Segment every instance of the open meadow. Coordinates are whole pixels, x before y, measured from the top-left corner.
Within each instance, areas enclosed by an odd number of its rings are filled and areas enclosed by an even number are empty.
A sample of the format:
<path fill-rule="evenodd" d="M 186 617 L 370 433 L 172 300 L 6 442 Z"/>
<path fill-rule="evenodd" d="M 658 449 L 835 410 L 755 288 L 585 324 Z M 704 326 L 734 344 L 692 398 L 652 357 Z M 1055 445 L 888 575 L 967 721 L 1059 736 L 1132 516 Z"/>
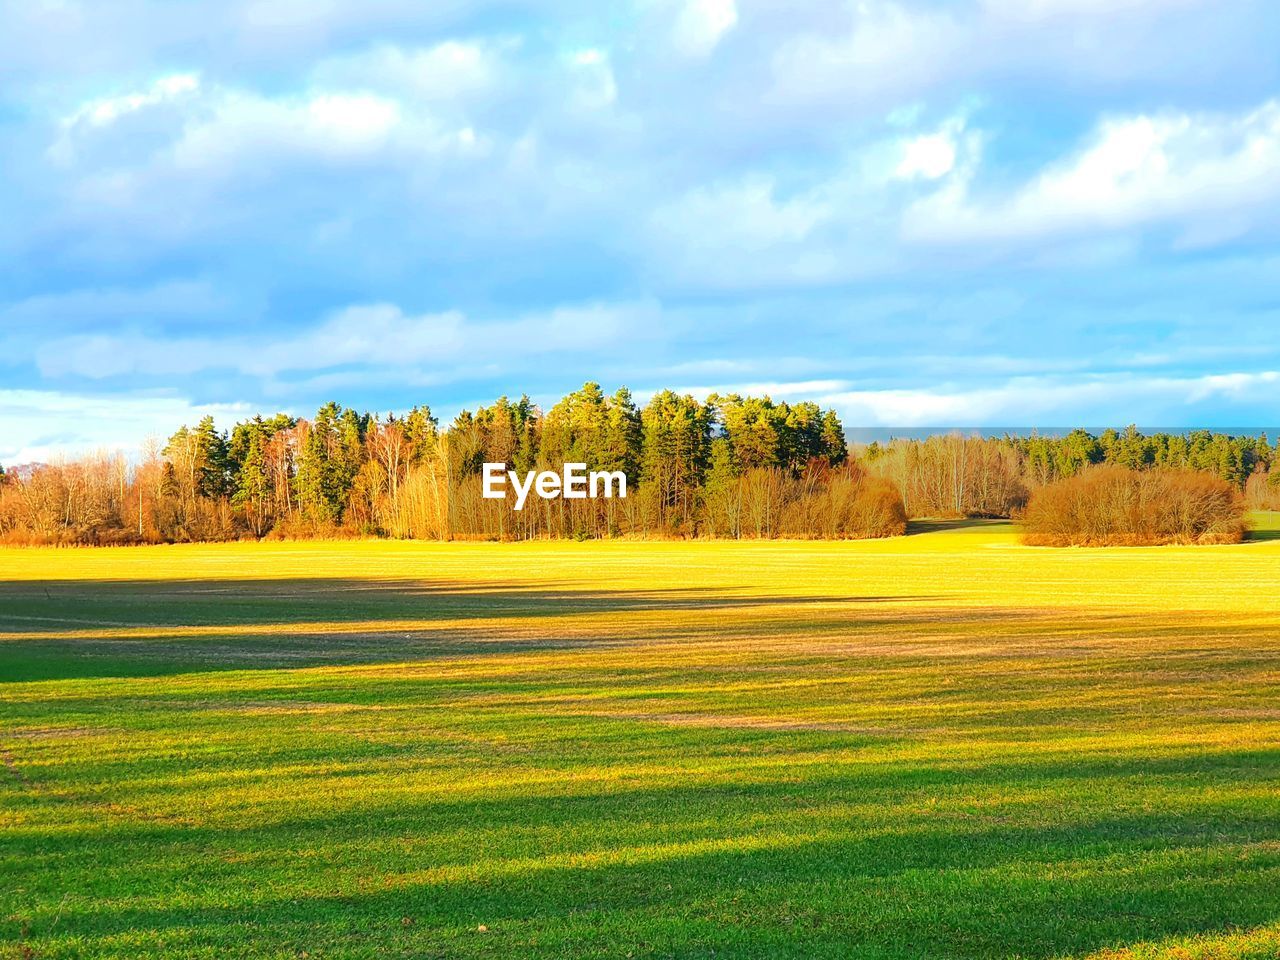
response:
<path fill-rule="evenodd" d="M 128 548 L 0 551 L 0 957 L 391 957 L 1270 958 L 1280 956 L 1280 546 L 1274 531 L 1238 546 L 1064 550 L 1024 547 L 1006 523 L 934 524 L 899 539 L 853 542 L 250 543 Z"/>

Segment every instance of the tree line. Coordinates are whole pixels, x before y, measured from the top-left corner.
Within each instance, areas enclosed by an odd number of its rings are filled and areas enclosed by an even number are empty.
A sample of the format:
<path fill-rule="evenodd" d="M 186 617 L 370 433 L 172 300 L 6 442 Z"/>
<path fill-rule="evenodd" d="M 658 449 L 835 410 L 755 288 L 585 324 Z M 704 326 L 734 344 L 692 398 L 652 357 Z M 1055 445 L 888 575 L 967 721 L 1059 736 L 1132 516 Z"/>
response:
<path fill-rule="evenodd" d="M 526 396 L 460 412 L 445 429 L 427 406 L 383 417 L 327 402 L 308 420 L 283 414 L 247 419 L 222 432 L 210 417 L 179 429 L 162 445 L 153 443 L 132 466 L 121 455 L 101 455 L 11 470 L 0 488 L 0 534 L 12 541 L 85 543 L 197 541 L 269 536 L 296 537 L 371 535 L 423 539 L 640 536 L 860 536 L 899 533 L 906 520 L 889 487 L 850 463 L 839 418 L 815 404 L 775 402 L 769 398 L 717 395 L 702 401 L 670 391 L 657 392 L 641 409 L 624 387 L 611 394 L 589 382 L 544 412 Z M 521 511 L 481 495 L 481 467 L 489 461 L 520 471 L 560 468 L 566 461 L 626 474 L 630 496 L 622 500 L 533 500 Z"/>
<path fill-rule="evenodd" d="M 713 395 L 704 401 L 666 389 L 639 406 L 625 387 L 610 393 L 589 382 L 544 411 L 526 396 L 462 411 L 444 428 L 426 405 L 385 417 L 328 402 L 311 418 L 254 416 L 222 432 L 209 417 L 147 447 L 136 461 L 108 454 L 0 470 L 0 536 L 10 542 L 91 543 L 172 542 L 274 537 L 379 536 L 426 539 L 644 536 L 787 537 L 862 537 L 901 534 L 909 516 L 1019 516 L 1035 491 L 1106 464 L 1136 470 L 1190 470 L 1213 475 L 1244 493 L 1254 508 L 1280 508 L 1280 457 L 1266 439 L 1201 432 L 1144 435 L 1132 427 L 1094 435 L 1080 429 L 1061 437 L 952 435 L 878 443 L 850 451 L 837 413 L 810 402 L 789 403 L 738 394 Z M 515 471 L 558 469 L 567 461 L 626 474 L 629 494 L 625 499 L 529 500 L 524 510 L 482 496 L 481 467 L 490 461 Z"/>
<path fill-rule="evenodd" d="M 1020 515 L 1035 491 L 1103 466 L 1112 466 L 1140 472 L 1190 471 L 1210 475 L 1241 491 L 1252 509 L 1280 509 L 1280 453 L 1265 436 L 1235 436 L 1203 430 L 1183 434 L 1163 433 L 1144 434 L 1131 425 L 1120 432 L 1111 428 L 1095 435 L 1080 428 L 1060 437 L 1007 435 L 996 439 L 954 434 L 868 445 L 859 457 L 873 473 L 890 479 L 902 496 L 909 516 L 975 516 L 1006 517 Z"/>

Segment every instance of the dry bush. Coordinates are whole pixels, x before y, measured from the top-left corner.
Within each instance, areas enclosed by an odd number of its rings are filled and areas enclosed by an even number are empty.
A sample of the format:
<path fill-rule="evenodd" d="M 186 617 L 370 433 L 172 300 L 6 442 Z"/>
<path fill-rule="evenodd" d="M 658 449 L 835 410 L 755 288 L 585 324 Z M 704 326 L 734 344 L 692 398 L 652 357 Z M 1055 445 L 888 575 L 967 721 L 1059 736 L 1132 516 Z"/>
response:
<path fill-rule="evenodd" d="M 349 540 L 360 539 L 367 535 L 352 526 L 306 517 L 300 514 L 292 514 L 281 518 L 261 539 L 272 541 L 339 540 Z"/>
<path fill-rule="evenodd" d="M 874 473 L 891 481 L 898 490 L 910 517 L 1010 517 L 1025 505 L 1028 496 L 1020 454 L 1015 448 L 994 439 L 953 434 L 918 440 L 895 440 L 869 466 Z"/>
<path fill-rule="evenodd" d="M 906 530 L 907 518 L 902 499 L 895 486 L 886 479 L 870 476 L 853 466 L 838 470 L 814 470 L 801 479 L 802 493 L 784 507 L 778 534 L 785 537 L 812 539 L 861 539 L 903 535 Z M 813 472 L 819 475 L 811 480 Z"/>
<path fill-rule="evenodd" d="M 390 518 L 383 524 L 393 536 L 416 539 L 444 539 L 447 533 L 448 495 L 443 463 L 435 460 L 409 468 L 388 513 Z"/>
<path fill-rule="evenodd" d="M 1027 544 L 1049 546 L 1149 545 L 1176 543 L 1239 543 L 1246 530 L 1244 500 L 1230 483 L 1203 472 L 1179 470 L 1136 470 L 1103 465 L 1038 489 L 1026 509 L 1023 539 Z"/>
<path fill-rule="evenodd" d="M 27 468 L 10 477 L 0 490 L 0 530 L 8 543 L 55 544 L 108 544 L 134 542 L 137 538 L 125 523 L 130 494 L 129 471 L 122 456 L 97 454 L 74 460 L 60 460 Z"/>
<path fill-rule="evenodd" d="M 816 460 L 797 478 L 780 468 L 762 468 L 745 471 L 740 477 L 709 490 L 704 506 L 703 532 L 714 537 L 741 538 L 858 539 L 902 535 L 906 528 L 906 512 L 895 485 L 883 478 L 871 477 L 853 463 L 836 469 Z"/>
<path fill-rule="evenodd" d="M 163 496 L 157 500 L 153 508 L 154 525 L 162 542 L 172 543 L 179 542 L 214 542 L 236 540 L 242 536 L 243 530 L 237 523 L 233 509 L 227 500 L 208 500 L 195 497 Z"/>
<path fill-rule="evenodd" d="M 100 454 L 28 467 L 10 476 L 0 489 L 0 539 L 11 545 L 117 545 L 164 542 L 193 542 L 237 539 L 244 531 L 226 500 L 210 501 L 171 487 L 159 463 L 151 459 L 132 469 L 121 456 Z"/>

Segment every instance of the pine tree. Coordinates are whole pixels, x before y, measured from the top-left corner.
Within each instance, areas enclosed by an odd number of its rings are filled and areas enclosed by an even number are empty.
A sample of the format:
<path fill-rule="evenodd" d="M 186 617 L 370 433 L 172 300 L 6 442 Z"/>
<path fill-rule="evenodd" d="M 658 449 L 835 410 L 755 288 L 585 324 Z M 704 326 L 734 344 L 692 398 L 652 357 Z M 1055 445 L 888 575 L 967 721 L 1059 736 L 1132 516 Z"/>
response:
<path fill-rule="evenodd" d="M 205 416 L 199 423 L 192 436 L 196 452 L 196 490 L 199 495 L 208 499 L 220 499 L 229 493 L 228 455 L 226 435 L 217 431 L 212 416 Z"/>
<path fill-rule="evenodd" d="M 350 429 L 351 423 L 343 424 L 340 431 L 342 412 L 336 403 L 330 402 L 320 408 L 309 428 L 298 452 L 296 472 L 294 480 L 298 504 L 305 515 L 316 523 L 337 523 L 341 521 L 343 508 L 356 470 L 351 470 L 344 444 L 344 434 Z"/>
<path fill-rule="evenodd" d="M 409 458 L 411 463 L 420 464 L 436 454 L 438 438 L 438 422 L 428 406 L 415 406 L 405 417 L 402 424 L 409 449 Z"/>
<path fill-rule="evenodd" d="M 820 447 L 818 455 L 825 460 L 832 466 L 837 466 L 846 462 L 848 458 L 848 449 L 842 425 L 834 410 L 827 410 L 822 416 L 820 432 Z"/>
<path fill-rule="evenodd" d="M 626 387 L 622 387 L 608 400 L 604 430 L 599 457 L 598 468 L 604 470 L 622 470 L 633 484 L 640 480 L 640 464 L 642 452 L 643 432 L 640 414 L 635 405 L 630 392 Z"/>
<path fill-rule="evenodd" d="M 235 490 L 232 497 L 232 502 L 243 509 L 250 527 L 256 535 L 261 536 L 266 530 L 271 484 L 265 453 L 267 434 L 258 420 L 259 429 L 244 431 L 248 436 L 247 445 L 240 463 Z"/>
<path fill-rule="evenodd" d="M 642 413 L 644 448 L 642 468 L 642 483 L 654 499 L 660 523 L 683 522 L 690 520 L 696 504 L 698 491 L 707 464 L 711 434 L 711 410 L 688 395 L 680 396 L 668 389 L 655 395 Z"/>
<path fill-rule="evenodd" d="M 588 382 L 581 389 L 566 396 L 548 411 L 542 425 L 542 458 L 546 464 L 553 466 L 569 462 L 583 462 L 591 469 L 600 468 L 604 453 L 608 414 L 604 395 L 598 383 Z"/>

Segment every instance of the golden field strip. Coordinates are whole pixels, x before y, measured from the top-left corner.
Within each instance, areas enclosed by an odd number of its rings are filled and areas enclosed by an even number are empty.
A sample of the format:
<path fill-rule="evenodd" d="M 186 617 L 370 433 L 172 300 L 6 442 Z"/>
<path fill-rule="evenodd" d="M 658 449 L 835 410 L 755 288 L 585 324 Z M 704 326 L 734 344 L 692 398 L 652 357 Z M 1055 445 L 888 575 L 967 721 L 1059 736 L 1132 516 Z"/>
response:
<path fill-rule="evenodd" d="M 0 957 L 441 957 L 1272 958 L 1280 956 L 1280 539 L 1230 546 L 1068 550 L 1022 547 L 1007 523 L 929 524 L 905 538 L 857 542 L 262 543 L 82 550 L 0 549 Z"/>

